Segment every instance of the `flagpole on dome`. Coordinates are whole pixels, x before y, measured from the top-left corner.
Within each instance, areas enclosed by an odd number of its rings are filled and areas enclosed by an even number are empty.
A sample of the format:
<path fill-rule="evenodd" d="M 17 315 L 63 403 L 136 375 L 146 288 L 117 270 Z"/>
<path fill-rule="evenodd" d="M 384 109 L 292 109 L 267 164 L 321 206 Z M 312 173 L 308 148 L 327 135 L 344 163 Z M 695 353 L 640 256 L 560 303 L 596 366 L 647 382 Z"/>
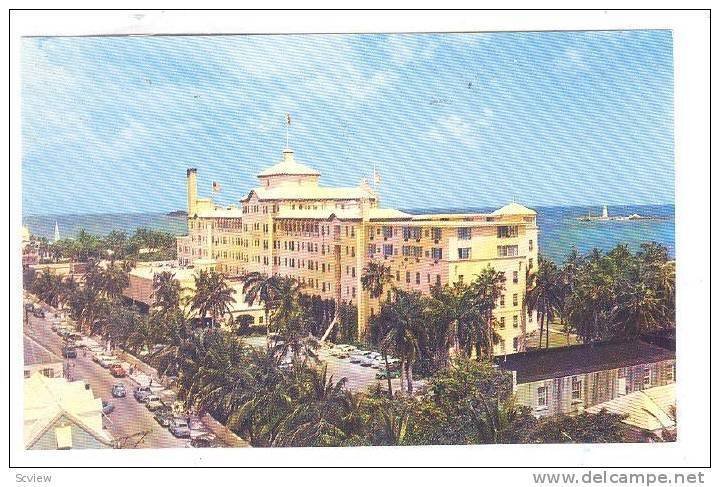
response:
<path fill-rule="evenodd" d="M 289 113 L 286 113 L 286 149 L 289 149 L 289 130 L 291 123 L 291 117 Z"/>

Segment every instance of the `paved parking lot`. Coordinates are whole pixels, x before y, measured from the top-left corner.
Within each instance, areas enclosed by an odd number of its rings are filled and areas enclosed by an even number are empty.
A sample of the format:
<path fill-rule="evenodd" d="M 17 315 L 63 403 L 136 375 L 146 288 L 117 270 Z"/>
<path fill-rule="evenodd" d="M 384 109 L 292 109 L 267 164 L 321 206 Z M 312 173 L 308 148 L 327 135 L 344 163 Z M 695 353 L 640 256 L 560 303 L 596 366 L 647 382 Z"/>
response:
<path fill-rule="evenodd" d="M 329 347 L 323 347 L 317 351 L 321 361 L 327 364 L 328 370 L 328 376 L 332 375 L 335 381 L 339 380 L 344 377 L 347 378 L 347 388 L 354 391 L 363 391 L 371 387 L 375 387 L 378 383 L 382 389 L 387 389 L 387 379 L 376 379 L 375 376 L 378 370 L 370 367 L 364 367 L 359 364 L 350 363 L 349 358 L 341 359 L 331 356 Z M 244 339 L 249 345 L 257 347 L 265 347 L 267 342 L 264 336 L 244 337 Z M 391 379 L 393 391 L 400 391 L 400 379 Z M 420 385 L 422 381 L 415 381 L 415 387 Z"/>

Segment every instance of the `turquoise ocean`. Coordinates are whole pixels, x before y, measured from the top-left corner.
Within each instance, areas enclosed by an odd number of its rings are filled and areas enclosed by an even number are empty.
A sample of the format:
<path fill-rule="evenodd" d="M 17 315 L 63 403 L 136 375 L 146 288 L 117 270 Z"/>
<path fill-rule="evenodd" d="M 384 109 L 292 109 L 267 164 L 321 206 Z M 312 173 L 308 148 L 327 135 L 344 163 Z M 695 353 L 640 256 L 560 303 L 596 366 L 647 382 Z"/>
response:
<path fill-rule="evenodd" d="M 587 215 L 590 210 L 594 216 L 601 212 L 601 207 L 537 207 L 539 231 L 539 247 L 541 255 L 561 263 L 569 251 L 574 247 L 582 253 L 586 253 L 593 249 L 608 250 L 620 243 L 627 243 L 632 250 L 637 250 L 643 242 L 658 242 L 668 247 L 671 257 L 675 256 L 675 236 L 674 205 L 633 205 L 629 206 L 608 206 L 609 215 L 628 215 L 635 214 L 658 217 L 652 220 L 590 222 L 580 222 L 578 218 Z M 23 217 L 23 225 L 27 226 L 32 234 L 52 239 L 56 221 L 62 238 L 73 237 L 82 229 L 94 234 L 104 235 L 113 230 L 124 231 L 131 235 L 138 227 L 164 231 L 179 235 L 187 234 L 186 218 L 182 216 L 170 216 L 165 213 L 123 213 L 119 214 L 99 214 L 27 215 Z M 403 210 L 411 213 L 458 212 L 488 212 L 493 208 L 432 208 Z"/>

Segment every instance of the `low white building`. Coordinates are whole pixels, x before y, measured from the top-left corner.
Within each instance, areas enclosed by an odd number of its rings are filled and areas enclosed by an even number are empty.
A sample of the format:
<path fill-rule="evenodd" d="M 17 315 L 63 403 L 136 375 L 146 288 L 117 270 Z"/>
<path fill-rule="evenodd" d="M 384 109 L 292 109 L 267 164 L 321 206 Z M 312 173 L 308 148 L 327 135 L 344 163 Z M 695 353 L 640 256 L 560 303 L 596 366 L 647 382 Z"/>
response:
<path fill-rule="evenodd" d="M 50 378 L 38 372 L 24 380 L 24 444 L 26 449 L 35 450 L 114 448 L 114 441 L 111 435 L 103 429 L 102 399 L 95 397 L 91 389 L 87 388 L 84 381 L 69 382 L 63 378 Z"/>

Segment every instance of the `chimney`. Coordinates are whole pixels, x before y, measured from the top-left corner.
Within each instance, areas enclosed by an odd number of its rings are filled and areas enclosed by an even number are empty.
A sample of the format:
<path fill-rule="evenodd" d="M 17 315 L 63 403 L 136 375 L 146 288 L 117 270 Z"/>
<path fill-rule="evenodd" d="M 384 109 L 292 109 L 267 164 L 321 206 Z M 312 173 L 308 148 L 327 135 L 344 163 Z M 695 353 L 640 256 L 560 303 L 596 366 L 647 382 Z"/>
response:
<path fill-rule="evenodd" d="M 197 169 L 193 168 L 187 168 L 187 198 L 188 202 L 187 209 L 189 217 L 193 217 L 196 213 L 197 195 Z"/>

